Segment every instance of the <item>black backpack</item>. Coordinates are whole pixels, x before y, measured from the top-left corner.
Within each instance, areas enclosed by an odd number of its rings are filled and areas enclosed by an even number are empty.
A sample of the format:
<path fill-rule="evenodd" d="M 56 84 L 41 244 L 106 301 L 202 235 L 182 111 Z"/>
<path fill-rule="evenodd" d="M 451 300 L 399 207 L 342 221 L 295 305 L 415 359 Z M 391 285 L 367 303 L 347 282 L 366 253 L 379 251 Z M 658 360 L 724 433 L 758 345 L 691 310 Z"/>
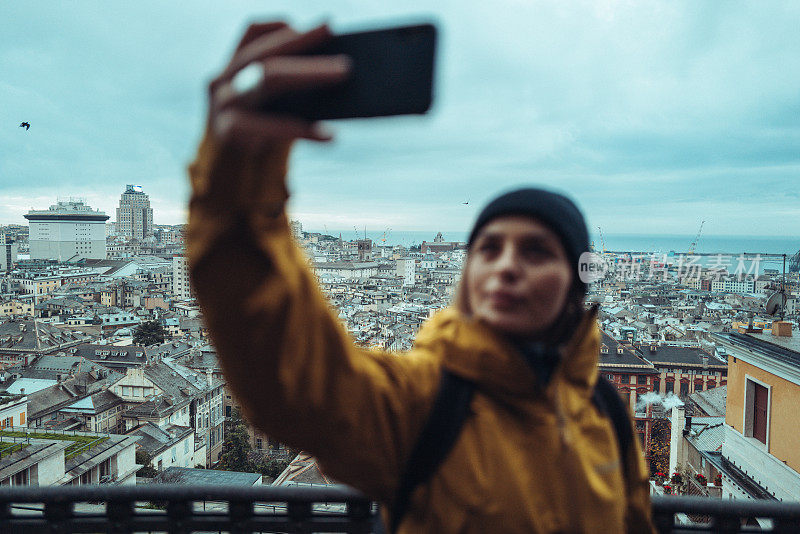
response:
<path fill-rule="evenodd" d="M 450 372 L 443 367 L 439 390 L 429 417 L 407 462 L 391 510 L 390 532 L 395 533 L 408 508 L 411 494 L 417 486 L 428 481 L 446 457 L 459 435 L 462 427 L 470 413 L 470 406 L 475 387 L 474 383 Z M 592 396 L 592 401 L 599 411 L 607 416 L 611 420 L 619 445 L 625 480 L 628 479 L 628 463 L 626 459 L 632 442 L 633 434 L 629 412 L 615 386 L 600 374 Z M 375 533 L 385 532 L 380 515 L 376 514 Z"/>

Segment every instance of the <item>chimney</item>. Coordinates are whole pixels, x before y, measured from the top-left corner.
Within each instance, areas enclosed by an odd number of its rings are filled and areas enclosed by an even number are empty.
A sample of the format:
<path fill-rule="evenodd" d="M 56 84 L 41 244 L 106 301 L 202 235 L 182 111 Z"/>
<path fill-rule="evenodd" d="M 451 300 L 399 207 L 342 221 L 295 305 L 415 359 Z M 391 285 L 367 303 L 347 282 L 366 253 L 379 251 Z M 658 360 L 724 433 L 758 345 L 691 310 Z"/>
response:
<path fill-rule="evenodd" d="M 778 337 L 792 337 L 792 327 L 790 322 L 786 321 L 774 321 L 772 324 L 772 335 Z"/>
<path fill-rule="evenodd" d="M 703 369 L 707 369 L 709 360 L 708 355 L 704 353 L 702 356 L 702 363 Z"/>
<path fill-rule="evenodd" d="M 207 369 L 206 370 L 206 377 L 208 385 L 211 386 L 213 381 L 213 374 L 211 369 L 209 368 Z"/>
<path fill-rule="evenodd" d="M 20 393 L 21 395 L 25 395 L 25 388 L 20 388 Z"/>
<path fill-rule="evenodd" d="M 686 447 L 684 438 L 684 434 L 687 422 L 685 415 L 684 406 L 676 406 L 671 409 L 670 420 L 671 424 L 670 437 L 669 466 L 669 473 L 675 472 L 679 464 L 685 463 L 685 451 Z"/>

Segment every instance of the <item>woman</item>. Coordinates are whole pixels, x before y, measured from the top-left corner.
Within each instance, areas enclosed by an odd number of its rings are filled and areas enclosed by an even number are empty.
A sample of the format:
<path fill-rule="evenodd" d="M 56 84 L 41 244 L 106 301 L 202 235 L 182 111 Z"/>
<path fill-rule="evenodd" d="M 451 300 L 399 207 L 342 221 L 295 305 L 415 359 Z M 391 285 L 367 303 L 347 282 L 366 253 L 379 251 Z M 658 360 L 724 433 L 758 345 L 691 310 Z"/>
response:
<path fill-rule="evenodd" d="M 193 282 L 230 388 L 238 398 L 249 421 L 274 438 L 314 454 L 326 474 L 391 506 L 401 475 L 434 403 L 443 369 L 475 384 L 470 413 L 449 453 L 429 480 L 415 489 L 397 530 L 401 532 L 494 532 L 651 531 L 646 473 L 637 440 L 623 459 L 611 422 L 590 401 L 597 375 L 599 336 L 593 311 L 583 312 L 584 286 L 576 276 L 577 258 L 589 245 L 581 214 L 567 198 L 540 190 L 520 190 L 498 198 L 482 212 L 469 239 L 469 250 L 456 305 L 437 314 L 419 331 L 413 351 L 400 355 L 356 348 L 331 311 L 290 232 L 285 212 L 287 159 L 293 139 L 329 140 L 330 136 L 316 124 L 253 112 L 254 103 L 287 91 L 339 82 L 349 74 L 346 57 L 291 57 L 330 38 L 326 26 L 301 34 L 280 23 L 250 26 L 226 70 L 211 85 L 209 128 L 190 171 L 193 190 L 188 238 L 189 263 Z M 264 64 L 264 82 L 248 93 L 237 93 L 231 83 L 237 72 L 253 61 Z"/>

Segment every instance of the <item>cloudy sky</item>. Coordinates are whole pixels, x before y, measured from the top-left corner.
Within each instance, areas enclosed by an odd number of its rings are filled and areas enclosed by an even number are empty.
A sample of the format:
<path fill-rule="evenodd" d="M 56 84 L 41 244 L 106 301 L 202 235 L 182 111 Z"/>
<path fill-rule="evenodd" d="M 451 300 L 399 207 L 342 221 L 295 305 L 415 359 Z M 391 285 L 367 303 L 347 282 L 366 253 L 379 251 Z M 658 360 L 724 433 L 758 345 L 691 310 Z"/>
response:
<path fill-rule="evenodd" d="M 541 184 L 570 193 L 584 209 L 592 228 L 600 225 L 606 233 L 693 234 L 703 219 L 705 234 L 800 235 L 800 2 L 603 1 L 589 2 L 497 0 L 493 2 L 407 1 L 400 7 L 366 0 L 276 1 L 266 2 L 2 2 L 0 18 L 0 224 L 26 223 L 22 216 L 29 208 L 44 209 L 60 197 L 78 196 L 112 216 L 126 184 L 140 184 L 150 196 L 157 224 L 183 223 L 188 192 L 185 174 L 203 125 L 205 83 L 224 63 L 248 21 L 282 18 L 304 29 L 326 20 L 338 31 L 433 19 L 441 30 L 435 105 L 429 116 L 331 123 L 338 137 L 332 146 L 301 144 L 293 155 L 290 210 L 307 228 L 391 227 L 396 230 L 463 231 L 469 227 L 481 205 L 498 192 L 519 184 Z M 32 123 L 29 132 L 17 127 L 22 120 Z"/>

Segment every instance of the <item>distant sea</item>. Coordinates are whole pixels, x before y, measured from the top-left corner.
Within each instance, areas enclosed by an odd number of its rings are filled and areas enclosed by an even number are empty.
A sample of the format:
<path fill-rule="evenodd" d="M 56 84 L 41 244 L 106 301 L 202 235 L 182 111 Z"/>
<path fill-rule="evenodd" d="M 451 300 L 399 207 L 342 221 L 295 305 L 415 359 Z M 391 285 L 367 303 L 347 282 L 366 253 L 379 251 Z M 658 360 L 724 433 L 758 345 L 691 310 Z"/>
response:
<path fill-rule="evenodd" d="M 744 253 L 783 254 L 793 255 L 800 250 L 800 237 L 769 237 L 736 235 L 732 236 L 701 236 L 694 252 L 703 253 L 739 254 Z M 687 253 L 695 235 L 662 235 L 604 234 L 606 250 L 618 252 L 636 252 L 668 254 L 672 251 L 676 254 Z M 391 231 L 383 242 L 383 232 L 372 232 L 367 230 L 366 237 L 372 239 L 375 244 L 412 246 L 421 244 L 423 240 L 432 242 L 436 235 L 437 231 Z M 360 231 L 357 236 L 353 228 L 349 230 L 328 230 L 328 234 L 337 237 L 341 234 L 343 239 L 348 240 L 364 237 L 364 232 Z M 468 232 L 442 232 L 443 240 L 465 242 L 468 237 Z M 596 249 L 601 249 L 600 235 L 592 234 L 590 240 L 594 242 Z M 304 228 L 304 231 L 326 233 L 321 229 Z"/>
<path fill-rule="evenodd" d="M 789 258 L 800 251 L 800 237 L 783 236 L 771 237 L 737 235 L 725 236 L 701 236 L 695 249 L 695 253 L 720 254 L 728 257 L 728 270 L 734 273 L 738 263 L 737 256 L 743 253 L 754 254 L 787 254 L 787 272 Z M 606 250 L 614 252 L 636 252 L 648 254 L 667 255 L 670 263 L 676 263 L 680 255 L 688 253 L 694 235 L 658 235 L 604 234 Z M 432 242 L 436 235 L 437 231 L 391 231 L 384 237 L 382 232 L 371 232 L 367 230 L 366 237 L 372 239 L 374 244 L 399 245 L 405 246 L 420 245 L 423 240 Z M 782 258 L 762 258 L 754 270 L 761 274 L 766 269 L 782 270 Z M 337 237 L 341 234 L 343 240 L 351 240 L 364 237 L 363 229 L 357 236 L 354 230 L 334 230 L 328 229 L 327 234 Z M 445 241 L 454 241 L 465 242 L 469 235 L 465 232 L 443 232 L 442 236 Z M 715 256 L 701 256 L 695 258 L 699 265 L 709 266 L 714 260 Z M 598 251 L 602 249 L 600 235 L 594 233 L 589 237 Z M 304 228 L 304 231 L 326 233 L 325 230 Z M 744 268 L 749 271 L 752 265 L 750 261 L 744 261 Z"/>

